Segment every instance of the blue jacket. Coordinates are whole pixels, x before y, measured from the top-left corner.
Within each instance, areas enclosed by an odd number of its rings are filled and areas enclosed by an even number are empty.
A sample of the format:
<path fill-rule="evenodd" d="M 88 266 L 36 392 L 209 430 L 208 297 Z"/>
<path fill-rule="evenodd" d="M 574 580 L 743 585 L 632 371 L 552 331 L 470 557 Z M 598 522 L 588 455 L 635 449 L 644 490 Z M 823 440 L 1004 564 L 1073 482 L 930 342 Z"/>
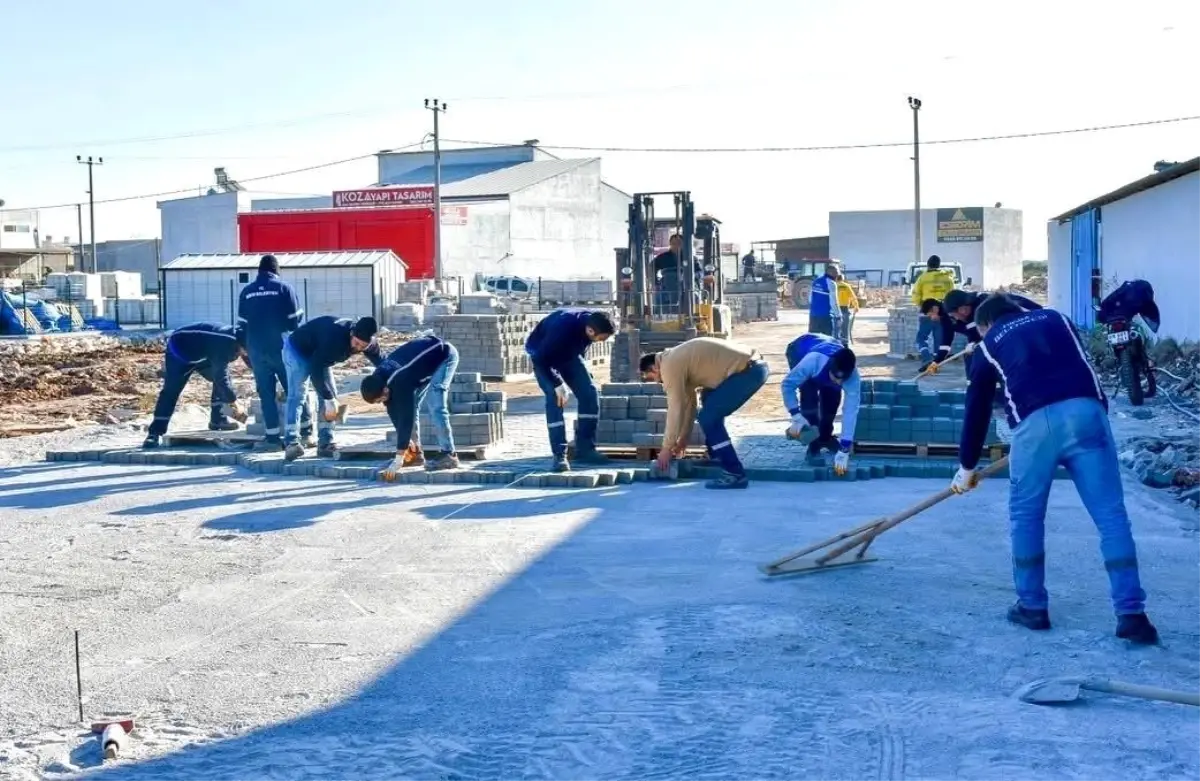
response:
<path fill-rule="evenodd" d="M 1141 279 L 1126 281 L 1101 301 L 1098 316 L 1100 322 L 1105 323 L 1118 318 L 1128 321 L 1139 315 L 1146 321 L 1152 331 L 1157 332 L 1161 322 L 1161 316 L 1154 299 L 1154 292 L 1150 283 Z"/>
<path fill-rule="evenodd" d="M 403 344 L 394 350 L 376 367 L 374 374 L 383 377 L 390 392 L 385 408 L 398 434 L 398 450 L 409 440 L 415 420 L 417 395 L 429 382 L 432 376 L 445 361 L 449 354 L 449 343 L 433 335 L 419 337 Z"/>
<path fill-rule="evenodd" d="M 841 314 L 837 301 L 836 281 L 827 275 L 823 275 L 813 281 L 810 294 L 809 316 L 839 318 Z"/>
<path fill-rule="evenodd" d="M 1004 384 L 1005 406 L 1010 427 L 1015 429 L 1032 413 L 1051 404 L 1075 398 L 1093 398 L 1107 407 L 1107 399 L 1073 324 L 1065 315 L 1053 309 L 1039 309 L 1034 311 L 1002 317 L 993 325 L 973 356 L 966 403 L 966 416 L 960 448 L 961 464 L 971 469 L 977 465 L 992 413 L 992 405 L 998 381 Z"/>
<path fill-rule="evenodd" d="M 229 365 L 239 357 L 242 336 L 235 327 L 203 322 L 178 328 L 166 340 L 166 353 L 185 366 L 187 371 L 199 371 L 210 377 L 222 397 L 232 399 L 237 397 L 232 388 Z M 249 366 L 249 361 L 242 355 L 242 360 Z M 169 361 L 166 369 L 172 369 Z"/>
<path fill-rule="evenodd" d="M 829 373 L 830 358 L 844 347 L 840 342 L 822 334 L 805 334 L 788 345 L 786 352 L 790 370 L 780 384 L 785 406 L 791 416 L 802 412 L 799 395 L 802 388 L 810 383 L 821 389 L 845 394 L 840 444 L 844 448 L 851 447 L 861 400 L 861 380 L 857 367 L 842 385 L 834 382 Z"/>
<path fill-rule="evenodd" d="M 564 307 L 551 312 L 536 325 L 526 340 L 525 348 L 534 366 L 550 375 L 556 387 L 564 382 L 558 373 L 559 368 L 583 356 L 592 343 L 586 333 L 586 321 L 594 310 L 583 308 Z"/>
<path fill-rule="evenodd" d="M 982 339 L 973 321 L 964 323 L 953 318 L 943 311 L 941 316 L 942 332 L 939 354 L 936 360 L 941 361 L 950 356 L 951 346 L 956 334 L 963 334 L 967 336 L 969 343 L 979 343 Z M 1025 297 L 1011 293 L 1004 294 L 1026 311 L 1033 311 L 1042 309 L 1041 305 Z M 987 292 L 975 293 L 972 305 L 972 314 L 981 303 L 992 294 Z"/>
<path fill-rule="evenodd" d="M 288 338 L 289 344 L 308 365 L 311 381 L 321 400 L 332 400 L 335 395 L 330 369 L 335 365 L 346 361 L 354 354 L 351 348 L 352 330 L 357 320 L 346 318 L 335 318 L 331 316 L 321 316 L 310 320 L 297 328 Z M 363 354 L 375 367 L 382 362 L 379 344 L 373 339 Z"/>
<path fill-rule="evenodd" d="M 279 353 L 282 348 L 282 335 L 294 330 L 299 324 L 304 312 L 299 303 L 295 289 L 276 274 L 264 271 L 259 273 L 256 279 L 242 290 L 239 298 L 238 323 L 246 328 L 247 348 L 258 351 Z"/>

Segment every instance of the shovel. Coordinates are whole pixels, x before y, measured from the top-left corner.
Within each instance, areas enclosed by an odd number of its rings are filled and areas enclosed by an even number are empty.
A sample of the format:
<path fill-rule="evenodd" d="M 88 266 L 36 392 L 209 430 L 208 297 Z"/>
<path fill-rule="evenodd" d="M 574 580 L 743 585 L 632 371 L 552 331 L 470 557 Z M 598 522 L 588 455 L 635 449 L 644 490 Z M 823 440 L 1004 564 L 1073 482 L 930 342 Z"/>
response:
<path fill-rule="evenodd" d="M 1034 681 L 1023 686 L 1013 695 L 1024 702 L 1036 704 L 1058 704 L 1072 702 L 1079 698 L 1081 689 L 1149 700 L 1169 702 L 1200 707 L 1200 695 L 1196 692 L 1186 692 L 1139 685 L 1094 677 L 1062 677 Z"/>

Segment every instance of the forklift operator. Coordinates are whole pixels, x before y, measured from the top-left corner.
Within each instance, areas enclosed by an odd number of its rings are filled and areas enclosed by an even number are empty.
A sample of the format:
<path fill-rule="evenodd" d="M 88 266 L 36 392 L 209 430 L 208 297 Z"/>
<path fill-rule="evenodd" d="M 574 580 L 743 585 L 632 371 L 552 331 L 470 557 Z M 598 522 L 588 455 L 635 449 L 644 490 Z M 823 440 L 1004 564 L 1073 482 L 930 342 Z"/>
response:
<path fill-rule="evenodd" d="M 678 271 L 682 247 L 682 237 L 678 234 L 673 234 L 669 240 L 669 249 L 656 256 L 652 261 L 655 275 L 658 279 L 657 296 L 659 306 L 663 308 L 679 306 L 680 300 L 680 281 Z M 693 270 L 696 281 L 694 285 L 698 287 L 702 272 L 699 262 L 693 258 Z"/>

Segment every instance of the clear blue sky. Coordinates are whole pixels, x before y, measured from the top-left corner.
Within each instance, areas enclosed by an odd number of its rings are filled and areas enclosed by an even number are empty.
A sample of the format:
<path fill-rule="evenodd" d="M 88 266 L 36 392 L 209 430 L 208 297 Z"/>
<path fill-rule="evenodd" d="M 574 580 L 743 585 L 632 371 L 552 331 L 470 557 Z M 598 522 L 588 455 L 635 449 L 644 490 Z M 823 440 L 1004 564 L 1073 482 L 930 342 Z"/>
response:
<path fill-rule="evenodd" d="M 430 125 L 421 99 L 437 95 L 452 104 L 442 126 L 445 138 L 499 142 L 538 138 L 548 145 L 665 146 L 821 145 L 903 141 L 912 137 L 907 94 L 923 98 L 922 137 L 929 140 L 1068 128 L 1200 114 L 1200 91 L 1183 88 L 1200 69 L 1200 3 L 1097 4 L 1067 0 L 986 4 L 946 1 L 748 2 L 460 2 L 431 5 L 380 0 L 335 3 L 306 0 L 178 2 L 50 0 L 5 8 L 5 120 L 0 125 L 0 195 L 10 208 L 85 201 L 86 172 L 74 155 L 103 155 L 107 164 L 97 170 L 97 198 L 206 186 L 218 164 L 238 178 L 249 178 L 419 141 Z M 685 154 L 602 153 L 605 179 L 624 190 L 691 189 L 700 209 L 722 217 L 728 238 L 743 241 L 824 233 L 829 210 L 909 208 L 912 195 L 910 150 L 893 149 L 777 154 Z M 923 148 L 923 201 L 927 207 L 1003 204 L 1025 210 L 1027 258 L 1045 257 L 1045 219 L 1148 172 L 1156 159 L 1189 159 L 1200 149 L 1200 122 L 1083 135 Z M 373 163 L 366 161 L 252 184 L 265 194 L 313 194 L 375 181 Z M 159 218 L 154 198 L 96 207 L 99 238 L 155 237 Z M 74 208 L 44 211 L 43 235 L 76 234 Z M 552 150 L 565 157 L 601 154 Z"/>

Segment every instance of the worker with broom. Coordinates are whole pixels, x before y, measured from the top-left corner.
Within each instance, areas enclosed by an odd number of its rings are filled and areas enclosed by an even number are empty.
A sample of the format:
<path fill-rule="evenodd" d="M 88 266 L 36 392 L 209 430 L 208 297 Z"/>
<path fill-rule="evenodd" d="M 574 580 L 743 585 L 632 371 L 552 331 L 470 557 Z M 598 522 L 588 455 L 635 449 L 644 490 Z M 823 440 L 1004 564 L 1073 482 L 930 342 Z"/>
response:
<path fill-rule="evenodd" d="M 162 436 L 166 433 L 180 396 L 192 374 L 197 374 L 212 383 L 211 411 L 208 429 L 212 431 L 229 431 L 238 429 L 238 421 L 245 421 L 248 415 L 236 404 L 237 398 L 231 383 L 229 364 L 240 358 L 248 365 L 244 331 L 230 326 L 202 322 L 182 327 L 173 332 L 166 341 L 163 377 L 163 384 L 155 405 L 153 416 L 143 448 L 148 449 L 158 448 Z"/>
<path fill-rule="evenodd" d="M 383 478 L 391 480 L 402 467 L 424 464 L 428 472 L 459 468 L 450 422 L 448 401 L 449 387 L 459 363 L 459 354 L 455 346 L 430 332 L 426 332 L 394 349 L 372 374 L 363 379 L 360 390 L 365 402 L 384 404 L 397 434 L 397 455 L 391 465 L 384 470 Z M 419 439 L 412 440 L 415 425 L 419 419 L 419 406 L 426 405 L 437 435 L 439 455 L 427 460 L 421 450 Z"/>
<path fill-rule="evenodd" d="M 861 383 L 854 352 L 836 340 L 824 335 L 809 333 L 799 337 L 786 347 L 789 372 L 780 384 L 784 403 L 792 420 L 786 436 L 808 443 L 808 455 L 811 459 L 826 450 L 835 453 L 833 470 L 838 476 L 847 474 L 861 396 Z M 845 401 L 840 439 L 833 436 L 834 421 L 844 396 Z"/>
<path fill-rule="evenodd" d="M 533 367 L 535 378 L 545 397 L 546 420 L 553 459 L 552 469 L 557 472 L 570 471 L 567 457 L 568 443 L 565 427 L 564 409 L 572 391 L 578 398 L 578 423 L 575 458 L 576 463 L 599 465 L 607 463 L 609 459 L 597 451 L 595 441 L 599 415 L 599 396 L 583 357 L 592 343 L 605 341 L 615 333 L 615 327 L 609 314 L 602 310 L 565 307 L 552 311 L 537 324 L 527 338 L 525 347 Z"/>
<path fill-rule="evenodd" d="M 746 403 L 765 383 L 769 375 L 769 366 L 756 350 L 727 340 L 708 337 L 697 337 L 671 348 L 641 356 L 639 367 L 643 381 L 661 383 L 667 395 L 668 409 L 666 427 L 656 466 L 662 472 L 667 472 L 673 458 L 682 456 L 686 451 L 693 426 L 699 420 L 710 455 L 720 462 L 724 472 L 719 478 L 705 483 L 708 489 L 744 489 L 749 485 L 746 472 L 732 445 L 724 420 Z M 696 410 L 697 390 L 700 395 L 700 410 Z"/>
<path fill-rule="evenodd" d="M 354 319 L 322 316 L 308 320 L 285 338 L 283 355 L 288 384 L 285 430 L 285 460 L 292 461 L 304 455 L 305 449 L 298 437 L 301 405 L 307 399 L 310 380 L 321 402 L 318 424 L 317 457 L 332 457 L 338 448 L 334 441 L 334 425 L 339 415 L 332 367 L 347 360 L 353 355 L 362 353 L 375 367 L 382 362 L 379 345 L 374 339 L 378 325 L 373 317 Z"/>
<path fill-rule="evenodd" d="M 956 334 L 964 334 L 968 340 L 964 362 L 964 368 L 969 379 L 971 372 L 971 365 L 974 351 L 983 338 L 978 329 L 974 314 L 979 305 L 993 294 L 985 292 L 970 292 L 959 289 L 954 289 L 945 295 L 940 308 L 941 316 L 941 342 L 933 362 L 922 367 L 922 373 L 937 374 L 940 364 L 951 356 L 951 347 Z M 1041 310 L 1041 305 L 1025 297 L 1010 293 L 1005 295 L 1025 311 Z"/>
<path fill-rule="evenodd" d="M 1006 412 L 1012 432 L 1009 457 L 1010 487 L 1009 505 L 1014 582 L 1018 600 L 1008 611 L 1008 621 L 1033 630 L 1049 630 L 1048 595 L 1045 585 L 1045 513 L 1057 468 L 1064 465 L 1100 534 L 1100 545 L 1110 584 L 1111 597 L 1117 618 L 1116 635 L 1137 644 L 1154 645 L 1159 635 L 1144 613 L 1145 594 L 1140 583 L 1136 548 L 1124 502 L 1117 452 L 1107 415 L 1107 399 L 1072 322 L 1062 313 L 1048 309 L 1027 310 L 1020 301 L 1003 294 L 989 297 L 974 308 L 973 323 L 983 338 L 978 347 L 979 359 L 972 364 L 960 454 L 961 464 L 950 487 L 956 494 L 971 490 L 978 483 L 977 466 L 992 413 L 992 402 L 998 381 L 1004 383 Z"/>

